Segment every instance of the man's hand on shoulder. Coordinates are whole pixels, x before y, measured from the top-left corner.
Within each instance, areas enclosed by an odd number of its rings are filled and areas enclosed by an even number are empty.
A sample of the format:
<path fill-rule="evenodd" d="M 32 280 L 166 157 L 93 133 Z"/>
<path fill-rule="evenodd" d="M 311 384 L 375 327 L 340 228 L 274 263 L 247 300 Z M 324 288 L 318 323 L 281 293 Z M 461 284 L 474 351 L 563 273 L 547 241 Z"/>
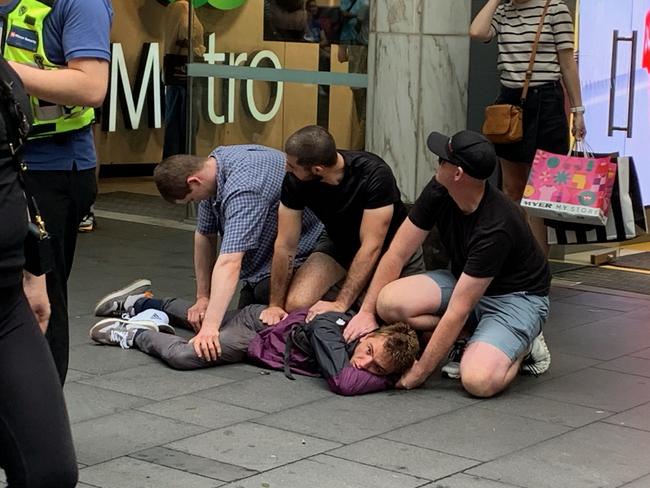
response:
<path fill-rule="evenodd" d="M 361 311 L 353 317 L 348 323 L 343 332 L 343 336 L 346 342 L 351 342 L 368 333 L 378 328 L 378 323 L 373 313 Z"/>
<path fill-rule="evenodd" d="M 284 319 L 288 314 L 285 310 L 278 306 L 270 306 L 263 310 L 258 318 L 266 325 L 271 326 L 275 325 Z"/>
<path fill-rule="evenodd" d="M 208 305 L 209 301 L 209 297 L 199 297 L 193 306 L 188 309 L 187 315 L 187 319 L 191 326 L 194 331 L 197 332 L 201 329 L 201 325 L 205 315 Z"/>
<path fill-rule="evenodd" d="M 207 361 L 215 361 L 221 356 L 221 346 L 219 340 L 219 331 L 215 326 L 203 326 L 196 336 L 188 342 L 192 345 L 198 357 Z"/>
<path fill-rule="evenodd" d="M 342 306 L 336 302 L 326 301 L 320 300 L 309 309 L 306 319 L 306 322 L 309 322 L 314 319 L 317 315 L 328 312 L 346 312 L 346 308 Z"/>

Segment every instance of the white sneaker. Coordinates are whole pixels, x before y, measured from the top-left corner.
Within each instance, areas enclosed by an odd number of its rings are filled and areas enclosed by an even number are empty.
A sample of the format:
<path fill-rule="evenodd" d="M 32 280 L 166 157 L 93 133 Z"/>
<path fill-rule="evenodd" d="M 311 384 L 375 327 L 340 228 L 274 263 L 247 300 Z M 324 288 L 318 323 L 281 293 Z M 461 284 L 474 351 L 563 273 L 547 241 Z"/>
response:
<path fill-rule="evenodd" d="M 158 331 L 164 333 L 175 334 L 175 331 L 173 327 L 169 325 L 169 318 L 167 314 L 160 310 L 152 309 L 148 309 L 139 313 L 128 319 L 128 323 L 135 322 L 135 323 L 139 322 L 152 323 L 156 326 Z"/>
<path fill-rule="evenodd" d="M 533 341 L 528 354 L 524 358 L 522 362 L 520 371 L 525 374 L 535 375 L 536 376 L 544 373 L 549 369 L 551 362 L 551 355 L 542 333 L 540 333 Z"/>
<path fill-rule="evenodd" d="M 467 339 L 459 339 L 454 344 L 449 354 L 449 361 L 442 367 L 441 374 L 444 377 L 452 379 L 460 379 L 460 362 L 467 343 Z"/>
<path fill-rule="evenodd" d="M 155 323 L 142 321 L 137 322 L 121 319 L 103 319 L 97 323 L 90 329 L 89 334 L 92 340 L 101 344 L 119 346 L 125 349 L 133 347 L 133 340 L 135 335 L 138 330 L 142 330 L 159 331 Z"/>

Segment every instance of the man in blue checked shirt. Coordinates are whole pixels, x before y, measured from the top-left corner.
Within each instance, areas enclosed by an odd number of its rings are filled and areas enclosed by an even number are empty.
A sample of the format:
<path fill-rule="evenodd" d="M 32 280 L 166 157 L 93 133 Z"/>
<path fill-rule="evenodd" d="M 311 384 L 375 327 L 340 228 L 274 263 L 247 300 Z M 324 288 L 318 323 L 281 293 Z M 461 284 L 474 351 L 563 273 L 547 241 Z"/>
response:
<path fill-rule="evenodd" d="M 199 202 L 198 219 L 194 242 L 194 259 L 197 287 L 197 300 L 188 311 L 188 320 L 197 333 L 192 342 L 198 356 L 207 360 L 216 360 L 220 354 L 219 331 L 223 317 L 241 279 L 243 283 L 239 304 L 239 309 L 251 303 L 268 303 L 270 269 L 278 223 L 278 208 L 282 184 L 285 173 L 285 156 L 281 151 L 257 145 L 218 146 L 207 158 L 189 155 L 175 155 L 164 160 L 155 168 L 154 179 L 161 194 L 167 201 L 178 203 L 194 201 Z M 323 229 L 322 225 L 312 212 L 305 212 L 302 221 L 302 229 L 295 260 L 291 263 L 292 269 L 301 265 L 313 248 Z M 221 247 L 217 257 L 217 234 L 221 235 Z"/>

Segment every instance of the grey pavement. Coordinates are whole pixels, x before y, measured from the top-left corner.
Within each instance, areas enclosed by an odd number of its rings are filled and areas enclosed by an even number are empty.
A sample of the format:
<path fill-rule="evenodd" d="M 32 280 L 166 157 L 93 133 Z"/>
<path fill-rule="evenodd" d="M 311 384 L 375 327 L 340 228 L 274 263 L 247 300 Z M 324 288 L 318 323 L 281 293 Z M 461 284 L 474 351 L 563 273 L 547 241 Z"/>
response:
<path fill-rule="evenodd" d="M 71 320 L 71 369 L 65 390 L 80 467 L 80 487 L 131 488 L 212 488 L 222 486 L 232 488 L 395 488 L 539 488 L 650 487 L 650 297 L 553 286 L 552 311 L 544 333 L 554 358 L 550 371 L 539 377 L 519 377 L 508 391 L 494 399 L 478 400 L 465 394 L 457 381 L 441 379 L 436 372 L 423 388 L 409 392 L 392 391 L 352 398 L 333 395 L 321 379 L 299 377 L 291 382 L 279 372 L 268 372 L 246 363 L 190 372 L 174 371 L 138 351 L 95 345 L 87 336 L 96 299 L 138 277 L 151 278 L 156 294 L 193 298 L 192 232 L 102 219 L 96 232 L 80 236 L 74 272 L 70 280 Z"/>

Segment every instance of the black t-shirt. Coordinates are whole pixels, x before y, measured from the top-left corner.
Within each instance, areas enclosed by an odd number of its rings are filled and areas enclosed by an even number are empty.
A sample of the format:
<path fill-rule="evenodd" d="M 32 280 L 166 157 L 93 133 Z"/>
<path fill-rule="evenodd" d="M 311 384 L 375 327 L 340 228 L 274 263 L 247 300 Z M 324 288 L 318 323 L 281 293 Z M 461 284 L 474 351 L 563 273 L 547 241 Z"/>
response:
<path fill-rule="evenodd" d="M 281 201 L 286 207 L 296 210 L 311 209 L 324 225 L 330 238 L 348 259 L 353 258 L 360 246 L 360 238 L 359 233 L 364 210 L 379 208 L 393 204 L 394 211 L 384 244 L 383 250 L 387 249 L 397 229 L 407 215 L 407 211 L 402 201 L 393 173 L 385 161 L 371 153 L 359 151 L 339 151 L 345 162 L 345 170 L 343 178 L 338 185 L 332 185 L 318 181 L 301 181 L 289 172 L 284 178 L 281 195 Z"/>
<path fill-rule="evenodd" d="M 546 258 L 533 236 L 522 210 L 499 190 L 486 183 L 485 193 L 477 209 L 469 215 L 464 215 L 444 187 L 434 179 L 424 188 L 408 217 L 416 226 L 424 230 L 430 230 L 436 224 L 442 240 L 451 258 L 451 271 L 457 279 L 463 273 L 476 278 L 494 277 L 485 294 L 489 296 L 520 292 L 543 296 L 548 295 L 550 286 L 550 272 Z"/>
<path fill-rule="evenodd" d="M 22 278 L 22 269 L 24 262 L 24 242 L 27 231 L 28 218 L 24 194 L 17 178 L 17 172 L 12 158 L 7 155 L 8 134 L 6 128 L 16 122 L 5 120 L 5 111 L 0 109 L 0 287 L 16 286 Z M 29 111 L 29 103 L 24 91 L 20 80 L 4 59 L 0 56 L 0 79 L 12 83 L 12 92 L 21 104 L 24 111 Z M 1 99 L 0 103 L 4 103 Z"/>

